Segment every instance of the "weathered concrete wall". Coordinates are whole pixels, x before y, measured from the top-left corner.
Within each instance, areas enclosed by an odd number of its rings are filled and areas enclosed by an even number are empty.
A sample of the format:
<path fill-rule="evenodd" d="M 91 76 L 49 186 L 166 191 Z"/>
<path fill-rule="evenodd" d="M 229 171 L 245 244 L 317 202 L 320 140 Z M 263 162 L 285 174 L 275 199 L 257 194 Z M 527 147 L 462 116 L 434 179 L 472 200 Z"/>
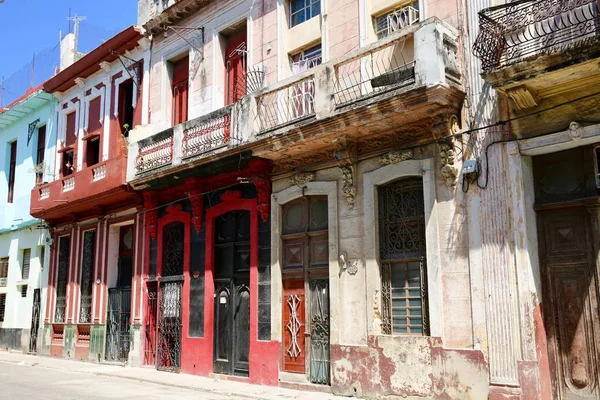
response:
<path fill-rule="evenodd" d="M 21 343 L 22 328 L 0 328 L 0 348 L 8 350 L 22 350 Z"/>
<path fill-rule="evenodd" d="M 332 351 L 332 391 L 339 395 L 373 398 L 396 398 L 417 397 L 441 399 L 486 399 L 488 392 L 488 367 L 482 352 L 477 350 L 443 348 L 441 338 L 400 336 L 396 337 L 386 336 L 369 336 L 368 346 L 333 346 Z"/>

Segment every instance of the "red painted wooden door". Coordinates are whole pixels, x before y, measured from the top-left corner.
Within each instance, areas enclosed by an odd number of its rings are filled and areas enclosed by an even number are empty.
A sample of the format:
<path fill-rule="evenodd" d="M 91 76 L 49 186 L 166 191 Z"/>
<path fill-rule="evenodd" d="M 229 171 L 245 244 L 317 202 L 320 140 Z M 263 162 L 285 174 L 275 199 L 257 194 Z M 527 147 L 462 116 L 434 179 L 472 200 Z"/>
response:
<path fill-rule="evenodd" d="M 245 79 L 247 46 L 247 31 L 245 26 L 227 38 L 226 52 L 225 57 L 226 78 L 225 87 L 226 88 L 225 99 L 226 105 L 232 104 L 241 99 L 246 93 L 246 83 Z"/>
<path fill-rule="evenodd" d="M 305 373 L 305 356 L 306 352 L 305 339 L 305 292 L 303 279 L 289 279 L 283 281 L 283 320 L 284 324 L 283 329 L 283 370 L 288 372 Z"/>

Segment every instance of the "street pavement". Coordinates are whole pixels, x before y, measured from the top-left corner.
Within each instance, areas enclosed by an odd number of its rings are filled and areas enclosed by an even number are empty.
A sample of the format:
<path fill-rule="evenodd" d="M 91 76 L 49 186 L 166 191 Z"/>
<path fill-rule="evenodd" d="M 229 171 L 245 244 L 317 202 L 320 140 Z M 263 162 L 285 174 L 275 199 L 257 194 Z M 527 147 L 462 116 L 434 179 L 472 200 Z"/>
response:
<path fill-rule="evenodd" d="M 10 352 L 0 351 L 0 400 L 77 400 L 136 399 L 223 400 L 337 400 L 342 398 L 325 393 L 264 386 L 224 380 L 212 379 L 184 374 L 177 374 L 157 371 L 151 368 L 127 367 L 74 361 L 41 356 L 34 356 Z"/>

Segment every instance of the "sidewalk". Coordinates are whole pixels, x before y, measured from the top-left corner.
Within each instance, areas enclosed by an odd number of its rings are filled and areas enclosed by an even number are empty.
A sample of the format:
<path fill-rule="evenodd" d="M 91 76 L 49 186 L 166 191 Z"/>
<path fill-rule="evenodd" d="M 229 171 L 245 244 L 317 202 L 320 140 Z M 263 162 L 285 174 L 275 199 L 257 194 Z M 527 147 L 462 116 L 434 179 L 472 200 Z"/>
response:
<path fill-rule="evenodd" d="M 36 356 L 10 352 L 0 351 L 0 363 L 11 363 L 29 366 L 37 368 L 44 368 L 125 379 L 193 390 L 200 392 L 234 396 L 241 396 L 248 399 L 265 400 L 283 399 L 296 400 L 339 400 L 343 398 L 331 394 L 316 392 L 295 390 L 276 387 L 263 386 L 226 380 L 219 380 L 185 374 L 162 372 L 150 368 L 146 368 L 98 364 L 53 358 L 44 356 Z"/>

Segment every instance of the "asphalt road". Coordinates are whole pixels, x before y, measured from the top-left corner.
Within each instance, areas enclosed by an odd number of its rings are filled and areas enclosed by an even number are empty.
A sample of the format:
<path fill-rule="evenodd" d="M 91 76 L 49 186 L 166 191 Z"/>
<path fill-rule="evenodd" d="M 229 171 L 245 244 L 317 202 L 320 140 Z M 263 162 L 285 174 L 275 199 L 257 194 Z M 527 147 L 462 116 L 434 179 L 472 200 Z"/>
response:
<path fill-rule="evenodd" d="M 61 370 L 59 371 L 43 367 L 0 362 L 0 400 L 94 400 L 117 399 L 149 399 L 182 400 L 192 399 L 199 400 L 243 400 L 243 398 L 216 394 L 169 386 L 140 382 L 129 379 L 101 376 Z"/>

